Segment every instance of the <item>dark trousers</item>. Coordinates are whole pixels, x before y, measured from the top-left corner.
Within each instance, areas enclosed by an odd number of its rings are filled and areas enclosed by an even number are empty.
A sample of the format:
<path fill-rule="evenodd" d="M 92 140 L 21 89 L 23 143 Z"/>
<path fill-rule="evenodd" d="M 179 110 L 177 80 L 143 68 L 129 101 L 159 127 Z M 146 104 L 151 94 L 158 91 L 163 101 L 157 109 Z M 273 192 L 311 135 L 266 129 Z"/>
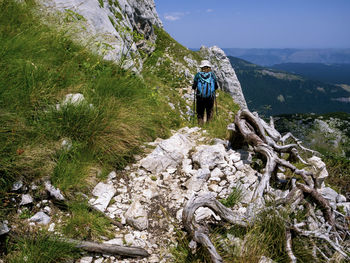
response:
<path fill-rule="evenodd" d="M 204 98 L 198 96 L 196 97 L 197 101 L 197 108 L 196 108 L 198 120 L 198 124 L 201 125 L 204 123 L 204 112 L 206 111 L 207 118 L 207 122 L 211 120 L 213 115 L 214 97 Z"/>

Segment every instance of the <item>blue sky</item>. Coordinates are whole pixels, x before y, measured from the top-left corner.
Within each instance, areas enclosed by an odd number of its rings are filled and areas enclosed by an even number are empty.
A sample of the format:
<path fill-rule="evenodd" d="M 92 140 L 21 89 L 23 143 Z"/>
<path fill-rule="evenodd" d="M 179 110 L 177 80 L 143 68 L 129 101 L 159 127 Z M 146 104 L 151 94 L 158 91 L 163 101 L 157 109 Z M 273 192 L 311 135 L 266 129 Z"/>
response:
<path fill-rule="evenodd" d="M 217 45 L 223 48 L 237 47 L 242 48 L 350 48 L 350 0 L 215 0 L 155 0 L 157 10 L 166 31 L 182 44 L 191 48 L 197 48 L 203 45 L 209 46 Z"/>

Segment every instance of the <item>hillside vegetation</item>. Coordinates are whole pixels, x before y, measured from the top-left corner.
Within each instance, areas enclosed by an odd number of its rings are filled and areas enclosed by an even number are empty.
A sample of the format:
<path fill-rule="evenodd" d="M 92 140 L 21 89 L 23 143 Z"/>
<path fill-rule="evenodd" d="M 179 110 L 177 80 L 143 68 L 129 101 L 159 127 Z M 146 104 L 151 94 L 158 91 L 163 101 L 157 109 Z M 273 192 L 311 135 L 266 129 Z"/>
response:
<path fill-rule="evenodd" d="M 39 185 L 39 195 L 33 198 L 41 201 L 46 195 L 42 185 L 43 180 L 50 178 L 54 186 L 60 188 L 68 200 L 68 211 L 71 215 L 59 231 L 72 238 L 97 239 L 101 236 L 110 236 L 110 222 L 96 212 L 90 211 L 86 201 L 80 196 L 89 194 L 98 181 L 105 179 L 111 170 L 120 169 L 134 160 L 134 156 L 144 150 L 143 142 L 152 141 L 158 137 L 165 138 L 171 134 L 171 130 L 187 125 L 191 125 L 192 121 L 186 113 L 188 107 L 182 97 L 191 79 L 191 75 L 185 76 L 179 68 L 184 61 L 184 56 L 191 57 L 195 62 L 200 60 L 199 55 L 180 45 L 161 29 L 156 29 L 158 37 L 155 50 L 149 57 L 145 57 L 143 72 L 139 75 L 124 69 L 112 62 L 104 60 L 98 55 L 92 53 L 88 45 L 84 46 L 73 41 L 68 30 L 60 30 L 50 24 L 50 18 L 38 13 L 35 1 L 26 1 L 22 4 L 12 0 L 8 1 L 0 0 L 0 7 L 0 148 L 0 223 L 6 219 L 19 226 L 8 241 L 0 240 L 0 254 L 7 253 L 6 259 L 10 262 L 36 262 L 59 262 L 76 256 L 73 248 L 65 246 L 44 231 L 32 237 L 26 225 L 21 222 L 35 214 L 35 207 L 21 210 L 21 214 L 16 214 L 21 195 L 11 191 L 14 182 L 21 180 L 26 185 Z M 220 92 L 218 100 L 219 115 L 212 124 L 206 127 L 211 134 L 220 137 L 226 137 L 226 126 L 230 121 L 228 113 L 239 109 L 228 94 Z M 78 104 L 64 103 L 67 94 L 81 93 L 85 98 Z M 194 74 L 197 69 L 193 66 L 190 73 Z M 175 110 L 170 107 L 169 102 L 175 105 Z M 49 247 L 46 254 L 41 252 Z"/>

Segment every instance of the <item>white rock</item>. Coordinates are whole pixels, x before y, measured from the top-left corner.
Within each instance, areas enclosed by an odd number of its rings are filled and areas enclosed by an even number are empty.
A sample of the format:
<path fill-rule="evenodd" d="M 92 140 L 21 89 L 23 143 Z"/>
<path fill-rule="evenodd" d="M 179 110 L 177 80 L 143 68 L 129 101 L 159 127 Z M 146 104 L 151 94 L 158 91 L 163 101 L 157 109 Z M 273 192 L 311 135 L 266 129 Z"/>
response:
<path fill-rule="evenodd" d="M 96 263 L 102 263 L 104 260 L 104 258 L 102 257 L 97 259 L 93 262 Z"/>
<path fill-rule="evenodd" d="M 62 195 L 60 190 L 51 185 L 50 181 L 46 181 L 44 185 L 45 185 L 45 189 L 49 192 L 50 196 L 54 197 L 57 200 L 61 201 L 65 200 L 64 196 Z"/>
<path fill-rule="evenodd" d="M 339 194 L 336 199 L 337 204 L 338 203 L 342 203 L 347 201 L 346 197 L 340 194 Z"/>
<path fill-rule="evenodd" d="M 219 164 L 226 163 L 225 158 L 226 152 L 225 148 L 222 144 L 219 144 L 215 145 L 201 145 L 197 147 L 195 152 L 192 157 L 193 161 L 199 164 L 201 168 L 205 168 L 208 167 L 209 169 L 213 169 Z"/>
<path fill-rule="evenodd" d="M 22 197 L 22 199 L 20 203 L 20 206 L 30 204 L 33 202 L 33 199 L 30 194 L 23 194 Z"/>
<path fill-rule="evenodd" d="M 168 169 L 176 169 L 177 166 L 182 163 L 182 161 L 189 151 L 193 146 L 193 144 L 189 138 L 189 135 L 183 134 L 179 132 L 168 139 L 160 142 L 154 151 L 146 157 L 140 161 L 140 165 L 147 170 L 153 173 L 153 174 L 157 174 L 165 171 Z"/>
<path fill-rule="evenodd" d="M 262 256 L 259 261 L 259 263 L 274 263 L 274 261 L 270 258 L 263 256 Z"/>
<path fill-rule="evenodd" d="M 126 244 L 129 245 L 129 246 L 134 244 L 135 239 L 133 235 L 129 233 L 130 234 L 126 234 L 124 237 Z"/>
<path fill-rule="evenodd" d="M 225 175 L 224 174 L 219 168 L 215 168 L 211 173 L 211 177 L 217 177 L 221 178 Z"/>
<path fill-rule="evenodd" d="M 55 228 L 55 223 L 51 223 L 49 226 L 48 231 L 50 232 L 54 232 Z"/>
<path fill-rule="evenodd" d="M 135 200 L 125 214 L 125 218 L 127 223 L 132 226 L 141 231 L 147 229 L 149 224 L 148 219 L 148 215 L 146 211 L 143 206 L 142 206 L 138 200 Z"/>
<path fill-rule="evenodd" d="M 176 218 L 179 222 L 180 221 L 182 220 L 183 208 L 182 208 L 178 210 L 176 214 Z"/>
<path fill-rule="evenodd" d="M 74 93 L 76 94 L 67 94 L 64 101 L 63 101 L 62 105 L 66 105 L 70 104 L 77 105 L 83 102 L 85 99 L 83 95 L 84 94 L 78 93 Z"/>
<path fill-rule="evenodd" d="M 8 222 L 4 222 L 0 223 L 0 236 L 6 234 L 10 231 L 10 228 L 8 226 Z"/>
<path fill-rule="evenodd" d="M 80 263 L 92 263 L 93 259 L 93 257 L 84 257 L 80 259 L 79 262 Z"/>
<path fill-rule="evenodd" d="M 234 162 L 234 166 L 235 166 L 238 171 L 239 169 L 239 171 L 244 169 L 244 165 L 243 161 L 239 161 L 235 163 Z"/>
<path fill-rule="evenodd" d="M 317 188 L 321 188 L 325 187 L 324 181 L 328 176 L 328 171 L 327 171 L 325 163 L 319 157 L 315 156 L 312 157 L 308 159 L 308 161 L 313 167 L 314 176 L 316 177 L 316 186 Z"/>
<path fill-rule="evenodd" d="M 117 176 L 116 172 L 114 171 L 113 171 L 109 173 L 108 176 L 108 180 L 110 181 L 116 178 Z"/>
<path fill-rule="evenodd" d="M 328 200 L 332 202 L 336 202 L 337 196 L 338 198 L 338 193 L 336 191 L 329 187 L 325 187 L 318 190 L 318 192 L 320 192 L 323 197 Z"/>
<path fill-rule="evenodd" d="M 37 213 L 29 219 L 30 222 L 34 222 L 40 224 L 46 225 L 50 223 L 51 219 L 48 215 L 41 211 Z"/>
<path fill-rule="evenodd" d="M 51 208 L 49 206 L 45 206 L 43 210 L 44 210 L 45 213 L 50 214 L 51 214 Z"/>
<path fill-rule="evenodd" d="M 23 186 L 23 182 L 20 180 L 16 182 L 15 182 L 12 187 L 12 191 L 16 191 L 20 190 Z"/>
<path fill-rule="evenodd" d="M 116 192 L 116 190 L 112 184 L 106 184 L 101 182 L 97 184 L 93 190 L 92 194 L 98 198 L 91 204 L 94 206 L 94 207 L 102 212 L 104 212 L 106 209 L 111 199 L 112 199 Z"/>

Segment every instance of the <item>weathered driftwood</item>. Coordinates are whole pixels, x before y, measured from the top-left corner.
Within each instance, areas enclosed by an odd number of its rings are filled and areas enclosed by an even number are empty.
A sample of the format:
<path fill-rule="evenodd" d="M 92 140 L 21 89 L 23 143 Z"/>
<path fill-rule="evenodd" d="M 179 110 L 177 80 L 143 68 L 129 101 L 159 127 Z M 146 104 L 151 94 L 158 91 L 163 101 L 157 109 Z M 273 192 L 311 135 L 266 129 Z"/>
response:
<path fill-rule="evenodd" d="M 129 247 L 116 245 L 97 243 L 96 242 L 82 241 L 71 239 L 62 239 L 62 241 L 72 244 L 78 248 L 89 252 L 106 254 L 123 256 L 128 257 L 148 257 L 149 253 L 144 249 L 139 247 Z"/>
<path fill-rule="evenodd" d="M 264 195 L 270 188 L 269 182 L 273 179 L 278 179 L 276 173 L 280 170 L 288 169 L 296 175 L 300 176 L 303 182 L 296 182 L 295 177 L 291 181 L 291 186 L 289 194 L 283 199 L 277 200 L 277 207 L 286 207 L 292 212 L 296 210 L 300 205 L 306 207 L 307 214 L 316 222 L 320 223 L 315 214 L 314 206 L 304 199 L 306 196 L 310 196 L 312 202 L 320 207 L 323 213 L 323 217 L 327 222 L 328 229 L 327 234 L 321 231 L 309 231 L 301 228 L 308 228 L 308 221 L 290 223 L 286 222 L 286 230 L 285 234 L 286 240 L 285 248 L 288 256 L 291 262 L 298 262 L 292 250 L 292 234 L 301 235 L 313 238 L 321 239 L 327 242 L 333 250 L 328 247 L 321 248 L 315 245 L 313 250 L 315 259 L 317 259 L 317 253 L 325 259 L 331 258 L 332 252 L 336 251 L 345 258 L 348 258 L 343 246 L 340 244 L 348 234 L 348 230 L 335 221 L 335 215 L 328 202 L 318 191 L 316 187 L 316 179 L 314 174 L 303 169 L 299 169 L 292 164 L 291 160 L 298 160 L 304 164 L 309 165 L 300 155 L 298 149 L 304 152 L 314 154 L 318 153 L 301 145 L 301 141 L 289 133 L 283 136 L 275 129 L 273 120 L 271 117 L 269 125 L 256 114 L 254 114 L 247 110 L 241 110 L 235 115 L 235 124 L 230 126 L 232 133 L 234 137 L 230 144 L 240 146 L 247 144 L 253 147 L 254 151 L 265 157 L 266 161 L 262 176 L 254 192 L 251 203 L 258 207 L 262 206 L 264 202 Z M 209 230 L 204 222 L 195 222 L 194 217 L 195 211 L 200 207 L 208 207 L 228 222 L 244 227 L 253 224 L 252 219 L 248 219 L 235 213 L 221 204 L 210 194 L 193 197 L 186 203 L 183 213 L 183 223 L 186 229 L 195 242 L 198 242 L 208 250 L 213 263 L 222 262 L 222 258 L 217 252 L 209 237 Z M 285 144 L 288 138 L 293 140 L 294 144 Z M 290 154 L 288 160 L 281 157 L 286 153 Z"/>
<path fill-rule="evenodd" d="M 212 262 L 217 263 L 223 262 L 221 257 L 216 250 L 208 235 L 209 231 L 208 227 L 204 224 L 195 221 L 194 216 L 196 210 L 200 207 L 207 207 L 211 209 L 218 215 L 222 218 L 231 223 L 237 225 L 245 227 L 248 225 L 248 221 L 239 214 L 234 212 L 226 207 L 216 200 L 215 196 L 211 194 L 206 194 L 198 196 L 194 196 L 189 200 L 187 202 L 183 210 L 182 221 L 185 228 L 191 236 L 195 242 L 197 242 L 203 246 L 207 249 L 211 257 Z"/>

